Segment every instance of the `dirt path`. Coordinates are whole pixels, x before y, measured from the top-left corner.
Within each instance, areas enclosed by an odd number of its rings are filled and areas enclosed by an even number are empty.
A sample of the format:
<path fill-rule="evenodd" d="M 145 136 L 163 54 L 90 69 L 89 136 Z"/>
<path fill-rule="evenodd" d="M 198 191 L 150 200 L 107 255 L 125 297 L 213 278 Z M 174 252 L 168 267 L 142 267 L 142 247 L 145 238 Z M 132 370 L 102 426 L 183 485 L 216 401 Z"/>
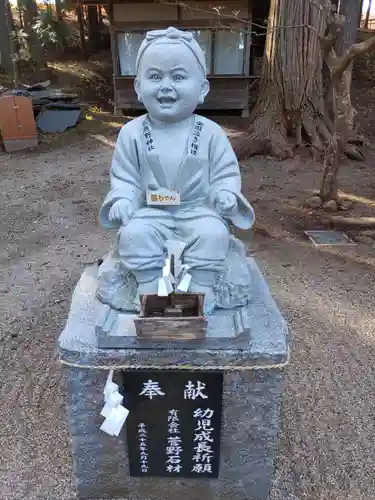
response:
<path fill-rule="evenodd" d="M 291 364 L 288 370 L 283 408 L 283 423 L 272 500 L 370 500 L 375 497 L 375 453 L 373 443 L 375 428 L 375 309 L 375 249 L 370 238 L 356 247 L 338 252 L 315 250 L 301 235 L 304 223 L 315 224 L 314 216 L 300 210 L 299 205 L 307 192 L 315 188 L 319 175 L 318 166 L 299 161 L 278 163 L 259 157 L 244 168 L 244 188 L 253 202 L 259 220 L 253 236 L 242 234 L 264 270 L 274 294 L 290 324 L 294 339 Z M 38 155 L 0 156 L 0 274 L 0 361 L 1 373 L 0 438 L 0 499 L 5 500 L 73 500 L 70 453 L 59 367 L 55 356 L 55 343 L 66 319 L 72 290 L 85 265 L 99 258 L 108 248 L 113 235 L 98 228 L 97 213 L 108 183 L 107 175 L 112 149 L 93 140 L 87 140 L 82 144 Z M 375 200 L 372 170 L 366 166 L 359 173 L 356 190 L 364 200 Z M 343 188 L 350 194 L 353 184 L 352 165 L 343 168 Z M 370 213 L 374 208 L 368 202 L 359 208 Z"/>

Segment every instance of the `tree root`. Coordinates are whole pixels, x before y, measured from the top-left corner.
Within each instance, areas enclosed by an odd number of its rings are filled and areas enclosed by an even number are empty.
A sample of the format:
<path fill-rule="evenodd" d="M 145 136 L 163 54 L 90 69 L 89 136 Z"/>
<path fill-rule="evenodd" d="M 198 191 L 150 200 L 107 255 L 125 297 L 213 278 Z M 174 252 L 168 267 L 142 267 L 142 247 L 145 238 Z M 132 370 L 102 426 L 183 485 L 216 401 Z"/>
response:
<path fill-rule="evenodd" d="M 360 150 L 359 148 L 352 144 L 347 144 L 345 148 L 345 153 L 348 158 L 353 160 L 360 161 L 364 161 L 365 159 L 364 155 Z"/>
<path fill-rule="evenodd" d="M 246 159 L 252 156 L 261 155 L 270 155 L 281 160 L 294 157 L 291 146 L 288 143 L 287 139 L 280 134 L 274 133 L 270 133 L 269 137 L 265 137 L 261 138 L 255 134 L 244 134 L 231 139 L 232 146 L 239 161 Z"/>
<path fill-rule="evenodd" d="M 300 140 L 305 138 L 305 144 L 311 146 L 315 157 L 321 156 L 324 152 L 332 138 L 329 121 L 324 116 L 320 116 L 313 118 L 309 112 L 302 112 L 300 121 L 289 128 L 284 125 L 285 121 L 282 116 L 272 119 L 262 114 L 255 118 L 250 127 L 248 133 L 243 133 L 231 139 L 231 143 L 239 161 L 258 155 L 270 155 L 278 159 L 282 160 L 294 157 L 293 147 L 302 145 Z M 360 161 L 364 161 L 365 158 L 359 147 L 348 143 L 345 147 L 345 155 L 350 159 Z M 293 143 L 288 141 L 288 135 L 294 136 L 296 139 Z"/>

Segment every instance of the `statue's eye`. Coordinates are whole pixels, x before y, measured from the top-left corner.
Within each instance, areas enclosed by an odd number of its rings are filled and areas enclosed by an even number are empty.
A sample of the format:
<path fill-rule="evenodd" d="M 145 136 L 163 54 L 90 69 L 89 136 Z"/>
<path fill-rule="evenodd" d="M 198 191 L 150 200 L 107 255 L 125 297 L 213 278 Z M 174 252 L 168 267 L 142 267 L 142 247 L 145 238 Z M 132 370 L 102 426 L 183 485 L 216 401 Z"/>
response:
<path fill-rule="evenodd" d="M 184 80 L 185 78 L 185 76 L 181 74 L 175 74 L 174 76 L 174 80 L 179 81 Z"/>
<path fill-rule="evenodd" d="M 160 75 L 156 74 L 151 74 L 150 77 L 151 80 L 158 81 L 161 79 Z"/>

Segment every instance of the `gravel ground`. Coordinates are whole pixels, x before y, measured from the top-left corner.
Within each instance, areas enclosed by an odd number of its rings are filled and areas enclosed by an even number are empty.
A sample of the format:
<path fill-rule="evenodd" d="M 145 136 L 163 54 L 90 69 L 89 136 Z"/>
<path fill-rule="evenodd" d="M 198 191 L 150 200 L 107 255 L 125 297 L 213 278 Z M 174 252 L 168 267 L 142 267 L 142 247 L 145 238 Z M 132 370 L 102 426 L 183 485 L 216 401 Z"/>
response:
<path fill-rule="evenodd" d="M 242 234 L 264 270 L 274 295 L 290 324 L 294 339 L 283 404 L 283 421 L 272 500 L 372 500 L 375 496 L 375 450 L 372 439 L 375 432 L 375 400 L 371 397 L 375 388 L 375 293 L 375 248 L 370 237 L 353 248 L 339 250 L 315 250 L 302 236 L 301 227 L 314 221 L 313 215 L 299 209 L 300 201 L 315 187 L 320 174 L 319 166 L 299 160 L 278 163 L 266 158 L 257 158 L 245 165 L 244 185 L 259 218 L 253 236 Z M 91 139 L 80 144 L 47 153 L 9 156 L 0 154 L 0 268 L 0 365 L 1 369 L 0 442 L 0 499 L 5 500 L 71 500 L 75 499 L 71 476 L 70 449 L 59 366 L 55 352 L 55 343 L 66 319 L 72 290 L 84 267 L 103 255 L 112 239 L 112 234 L 97 227 L 97 212 L 107 187 L 111 148 Z M 364 199 L 375 198 L 372 169 L 365 164 L 353 181 L 352 167 L 348 165 L 343 169 L 342 182 L 348 192 L 355 183 Z M 372 211 L 367 202 L 365 212 Z"/>

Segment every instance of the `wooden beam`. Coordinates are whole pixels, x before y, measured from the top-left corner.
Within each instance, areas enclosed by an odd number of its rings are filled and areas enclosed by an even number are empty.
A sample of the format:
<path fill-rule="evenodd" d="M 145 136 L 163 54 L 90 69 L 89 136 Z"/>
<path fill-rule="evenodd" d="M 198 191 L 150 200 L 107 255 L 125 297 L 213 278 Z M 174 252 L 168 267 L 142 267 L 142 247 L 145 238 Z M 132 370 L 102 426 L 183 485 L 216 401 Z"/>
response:
<path fill-rule="evenodd" d="M 334 227 L 349 228 L 375 228 L 375 217 L 355 217 L 333 216 L 330 217 L 331 222 Z"/>
<path fill-rule="evenodd" d="M 87 56 L 87 50 L 85 36 L 84 30 L 83 15 L 83 10 L 82 5 L 78 4 L 76 11 L 79 27 L 80 41 L 80 45 L 82 53 L 86 59 Z"/>
<path fill-rule="evenodd" d="M 109 0 L 108 3 L 108 17 L 111 25 L 112 23 L 113 25 L 114 17 L 114 13 L 113 15 L 114 9 L 114 4 L 113 0 Z"/>
<path fill-rule="evenodd" d="M 215 66 L 214 68 L 215 62 L 215 31 L 212 31 L 211 37 L 210 54 L 210 74 L 213 75 L 215 71 Z"/>
<path fill-rule="evenodd" d="M 238 29 L 238 23 L 234 22 L 230 23 L 228 22 L 225 27 L 221 27 L 216 24 L 214 20 L 184 20 L 177 22 L 170 21 L 169 24 L 173 23 L 176 28 L 191 29 L 191 30 L 203 28 L 208 29 L 216 30 L 221 29 Z M 117 21 L 113 20 L 112 24 L 113 24 L 114 29 L 121 31 L 145 31 L 155 29 L 162 29 L 166 27 L 166 21 L 160 21 L 134 22 Z"/>
<path fill-rule="evenodd" d="M 371 10 L 372 4 L 372 0 L 369 0 L 368 7 L 366 14 L 364 26 L 367 30 L 368 28 L 369 21 Z"/>
<path fill-rule="evenodd" d="M 244 67 L 243 71 L 244 75 L 249 75 L 250 73 L 250 62 L 251 46 L 252 40 L 251 33 L 252 13 L 252 9 L 251 0 L 248 0 L 248 8 L 249 28 L 245 34 L 245 46 L 244 63 Z"/>

